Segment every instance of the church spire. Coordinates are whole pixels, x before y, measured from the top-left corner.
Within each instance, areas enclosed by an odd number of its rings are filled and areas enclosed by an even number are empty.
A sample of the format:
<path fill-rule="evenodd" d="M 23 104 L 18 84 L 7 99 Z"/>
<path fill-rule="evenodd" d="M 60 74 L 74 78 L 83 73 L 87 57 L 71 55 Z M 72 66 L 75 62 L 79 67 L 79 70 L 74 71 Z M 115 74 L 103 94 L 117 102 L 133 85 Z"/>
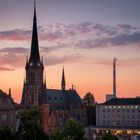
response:
<path fill-rule="evenodd" d="M 31 50 L 30 54 L 29 63 L 31 63 L 35 64 L 40 63 L 40 58 L 39 49 L 38 40 L 37 25 L 36 10 L 36 1 L 34 0 L 34 11 L 33 24 L 32 37 Z"/>
<path fill-rule="evenodd" d="M 65 82 L 65 78 L 64 67 L 63 68 L 62 75 L 61 88 L 63 90 L 65 90 L 66 86 Z"/>

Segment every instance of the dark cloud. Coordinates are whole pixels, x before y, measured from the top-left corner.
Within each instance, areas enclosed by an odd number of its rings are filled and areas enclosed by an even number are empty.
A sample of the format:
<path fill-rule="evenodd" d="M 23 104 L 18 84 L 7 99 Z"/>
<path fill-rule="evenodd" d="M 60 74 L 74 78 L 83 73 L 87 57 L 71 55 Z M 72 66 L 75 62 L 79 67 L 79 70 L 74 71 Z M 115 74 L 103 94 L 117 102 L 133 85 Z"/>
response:
<path fill-rule="evenodd" d="M 126 34 L 135 33 L 135 32 L 140 31 L 140 28 L 131 26 L 132 25 L 125 25 L 119 24 L 115 26 L 105 25 L 97 23 L 87 22 L 80 22 L 82 23 L 74 24 L 64 24 L 58 23 L 54 25 L 47 25 L 43 26 L 39 25 L 38 27 L 39 37 L 40 40 L 54 41 L 59 40 L 63 40 L 69 38 L 69 37 L 82 36 L 86 37 L 86 35 L 90 35 L 92 36 L 93 34 L 97 36 L 101 36 L 102 38 L 106 36 L 107 37 L 117 36 L 122 34 Z M 29 40 L 31 37 L 31 29 L 14 29 L 16 30 L 2 31 L 0 33 L 0 40 L 6 39 L 9 40 L 21 40 L 21 41 L 25 40 Z"/>
<path fill-rule="evenodd" d="M 12 48 L 4 48 L 0 49 L 0 54 L 1 52 L 6 53 L 20 53 L 18 54 L 23 53 L 28 53 L 29 49 L 20 47 L 16 47 Z"/>
<path fill-rule="evenodd" d="M 7 40 L 14 40 L 12 41 L 16 40 L 20 40 L 24 41 L 25 40 L 29 40 L 31 35 L 31 30 L 23 29 L 15 29 L 13 30 L 5 31 L 1 31 L 0 34 L 0 40 L 6 39 Z"/>
<path fill-rule="evenodd" d="M 115 47 L 115 46 L 120 47 L 123 45 L 127 45 L 126 46 L 136 43 L 140 44 L 140 32 L 136 32 L 132 34 L 124 34 L 118 35 L 114 37 L 111 37 L 99 39 L 92 40 L 94 39 L 81 40 L 77 43 L 75 43 L 76 48 L 79 49 L 90 49 L 102 47 L 106 47 L 110 46 Z"/>
<path fill-rule="evenodd" d="M 75 55 L 78 51 L 74 49 L 81 49 L 85 50 L 86 49 L 88 50 L 96 48 L 109 47 L 107 46 L 118 47 L 127 46 L 135 43 L 140 44 L 140 28 L 131 26 L 132 25 L 119 25 L 113 26 L 98 24 L 90 22 L 80 22 L 82 23 L 74 24 L 64 24 L 58 23 L 54 25 L 52 25 L 38 26 L 39 38 L 40 42 L 43 41 L 49 41 L 49 46 L 44 46 L 40 47 L 40 52 L 44 59 L 44 63 L 48 65 L 54 65 L 63 63 L 67 62 L 68 63 L 72 63 L 80 61 L 84 62 L 86 61 L 81 58 L 84 57 L 79 55 Z M 7 47 L 5 48 L 1 48 L 0 51 L 0 64 L 1 70 L 14 70 L 11 68 L 19 68 L 25 66 L 26 60 L 26 56 L 29 55 L 30 47 L 29 48 L 19 47 Z M 4 39 L 8 40 L 17 41 L 22 41 L 26 40 L 27 41 L 31 40 L 31 30 L 29 29 L 14 29 L 16 30 L 4 31 L 0 32 L 0 40 L 4 40 Z M 68 51 L 63 51 L 64 54 L 62 56 L 61 51 L 63 49 L 71 49 L 73 53 L 65 53 Z M 105 62 L 101 60 L 96 63 L 105 64 L 111 64 L 111 61 Z M 59 57 L 53 54 L 55 51 L 58 56 L 58 52 L 60 52 L 61 56 L 62 57 Z M 87 61 L 90 63 L 88 59 Z M 91 63 L 95 63 L 97 62 L 93 62 Z"/>

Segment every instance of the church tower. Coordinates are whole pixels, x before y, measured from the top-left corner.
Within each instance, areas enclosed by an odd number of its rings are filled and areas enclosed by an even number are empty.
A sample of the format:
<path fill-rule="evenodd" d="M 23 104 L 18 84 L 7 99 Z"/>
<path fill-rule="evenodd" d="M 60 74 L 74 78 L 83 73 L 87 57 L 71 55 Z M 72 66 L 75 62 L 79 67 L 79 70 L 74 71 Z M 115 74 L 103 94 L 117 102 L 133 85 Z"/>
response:
<path fill-rule="evenodd" d="M 43 90 L 44 85 L 43 81 L 43 77 L 44 69 L 43 60 L 40 59 L 39 47 L 38 40 L 37 26 L 36 9 L 36 3 L 34 3 L 34 12 L 33 23 L 32 36 L 31 47 L 29 60 L 27 57 L 26 67 L 25 65 L 26 74 L 26 78 L 23 86 L 23 90 L 21 104 L 25 106 L 36 105 L 40 105 L 40 102 L 41 94 Z"/>

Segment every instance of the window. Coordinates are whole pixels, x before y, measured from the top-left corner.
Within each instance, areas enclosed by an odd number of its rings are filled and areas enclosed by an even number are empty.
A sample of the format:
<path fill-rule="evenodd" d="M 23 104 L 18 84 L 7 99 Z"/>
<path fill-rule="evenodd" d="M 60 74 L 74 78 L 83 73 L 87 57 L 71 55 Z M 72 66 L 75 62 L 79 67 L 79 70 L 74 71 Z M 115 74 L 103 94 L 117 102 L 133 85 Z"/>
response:
<path fill-rule="evenodd" d="M 57 100 L 57 97 L 54 97 L 55 100 Z"/>
<path fill-rule="evenodd" d="M 125 106 L 122 107 L 125 109 Z"/>
<path fill-rule="evenodd" d="M 29 76 L 29 81 L 30 83 L 34 83 L 35 78 L 34 77 L 34 73 L 31 72 Z"/>
<path fill-rule="evenodd" d="M 135 119 L 135 115 L 132 115 L 132 119 Z"/>
<path fill-rule="evenodd" d="M 105 120 L 102 121 L 103 125 L 105 125 Z"/>
<path fill-rule="evenodd" d="M 34 95 L 31 95 L 31 103 L 34 103 Z"/>
<path fill-rule="evenodd" d="M 2 121 L 3 122 L 4 122 L 8 120 L 8 117 L 6 113 L 2 114 L 2 119 L 1 117 Z"/>
<path fill-rule="evenodd" d="M 118 107 L 117 112 L 120 112 L 120 109 Z"/>
<path fill-rule="evenodd" d="M 48 97 L 49 100 L 51 100 L 51 97 Z"/>
<path fill-rule="evenodd" d="M 118 108 L 121 108 L 121 106 L 118 106 Z"/>

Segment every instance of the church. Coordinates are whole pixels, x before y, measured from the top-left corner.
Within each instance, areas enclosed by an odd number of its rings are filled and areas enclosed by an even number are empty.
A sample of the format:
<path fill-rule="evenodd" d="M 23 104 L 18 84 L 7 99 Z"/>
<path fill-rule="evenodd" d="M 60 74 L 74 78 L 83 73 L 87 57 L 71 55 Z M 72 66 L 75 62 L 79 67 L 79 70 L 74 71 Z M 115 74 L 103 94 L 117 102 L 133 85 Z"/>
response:
<path fill-rule="evenodd" d="M 26 77 L 23 85 L 23 89 L 21 101 L 21 105 L 25 107 L 31 106 L 34 105 L 40 106 L 42 109 L 42 119 L 41 117 L 42 126 L 44 130 L 47 134 L 51 134 L 52 133 L 57 129 L 59 129 L 63 127 L 65 123 L 69 118 L 73 118 L 83 123 L 84 125 L 86 122 L 86 112 L 85 105 L 75 89 L 70 89 L 68 90 L 66 89 L 65 72 L 63 67 L 62 74 L 61 89 L 48 89 L 46 85 L 46 81 L 44 77 L 44 70 L 43 57 L 42 59 L 40 58 L 39 45 L 38 34 L 37 25 L 36 8 L 36 4 L 34 4 L 34 10 L 33 25 L 32 34 L 31 47 L 29 59 L 27 59 L 25 69 L 26 73 Z"/>

